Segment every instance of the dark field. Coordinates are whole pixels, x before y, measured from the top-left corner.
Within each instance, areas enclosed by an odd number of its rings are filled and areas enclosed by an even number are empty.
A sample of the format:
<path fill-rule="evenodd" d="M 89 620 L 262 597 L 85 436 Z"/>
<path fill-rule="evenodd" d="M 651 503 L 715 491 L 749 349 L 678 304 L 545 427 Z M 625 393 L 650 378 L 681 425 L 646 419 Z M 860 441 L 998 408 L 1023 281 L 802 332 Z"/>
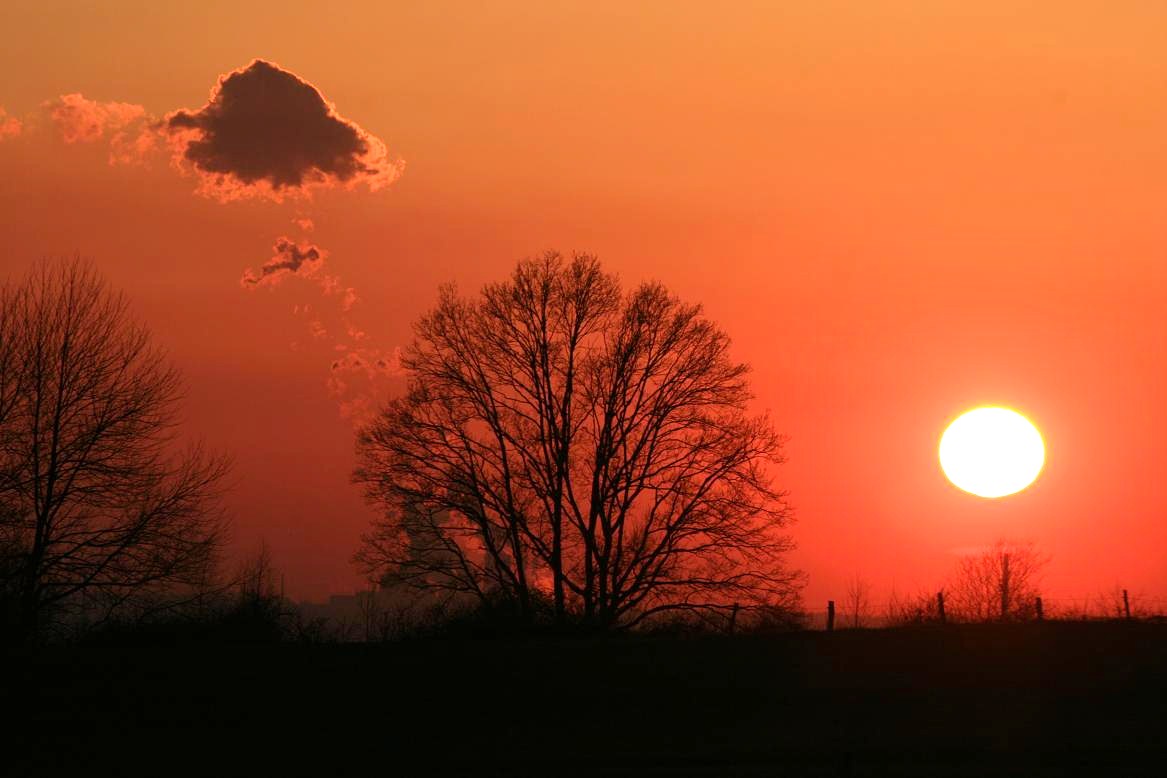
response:
<path fill-rule="evenodd" d="M 220 643 L 96 643 L 9 655 L 3 686 L 4 707 L 19 720 L 8 728 L 7 774 L 323 774 L 627 774 L 755 775 L 860 774 L 959 775 L 1166 774 L 1167 626 L 1157 623 L 1049 623 L 1024 625 L 801 633 L 764 637 L 666 639 L 425 641 L 388 645 L 228 645 Z"/>

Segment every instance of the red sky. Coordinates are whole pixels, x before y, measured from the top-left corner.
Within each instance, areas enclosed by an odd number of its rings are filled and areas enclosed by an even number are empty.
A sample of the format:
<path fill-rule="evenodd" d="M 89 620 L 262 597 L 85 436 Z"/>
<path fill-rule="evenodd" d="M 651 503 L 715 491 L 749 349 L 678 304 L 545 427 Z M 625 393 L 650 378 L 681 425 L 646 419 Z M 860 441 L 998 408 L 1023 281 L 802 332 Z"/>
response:
<path fill-rule="evenodd" d="M 84 254 L 127 293 L 189 380 L 186 414 L 192 433 L 235 454 L 235 543 L 247 548 L 266 538 L 294 596 L 319 597 L 358 585 L 348 561 L 371 514 L 351 485 L 352 430 L 326 385 L 340 332 L 340 297 L 300 278 L 244 290 L 239 278 L 272 258 L 275 239 L 285 235 L 326 249 L 325 270 L 361 298 L 342 318 L 368 334 L 361 346 L 391 353 L 446 280 L 470 291 L 509 272 L 517 258 L 551 248 L 594 251 L 629 284 L 656 277 L 687 299 L 701 301 L 753 367 L 758 403 L 791 438 L 780 477 L 798 510 L 796 563 L 810 575 L 808 605 L 818 608 L 855 574 L 901 592 L 934 587 L 960 550 L 1006 537 L 1034 540 L 1053 556 L 1046 581 L 1052 599 L 1094 595 L 1115 583 L 1156 598 L 1167 596 L 1167 327 L 1167 236 L 1162 208 L 1167 199 L 1167 4 L 968 2 L 550 3 L 300 4 L 16 3 L 0 7 L 0 129 L 20 121 L 20 132 L 0 130 L 0 268 L 17 275 L 42 256 Z M 221 201 L 195 193 L 197 177 L 174 169 L 161 149 L 141 164 L 110 164 L 110 132 L 92 142 L 65 143 L 45 104 L 67 94 L 139 106 L 152 117 L 201 108 L 217 79 L 260 56 L 318 87 L 343 117 L 384 142 L 405 170 L 389 187 L 320 188 L 304 199 Z M 983 501 L 950 487 L 937 466 L 936 445 L 947 420 L 986 402 L 1019 408 L 1040 427 L 1048 445 L 1047 469 L 1033 488 L 1003 501 Z M 307 328 L 319 311 L 328 336 L 315 340 Z M 314 220 L 311 234 L 291 223 L 298 216 Z"/>

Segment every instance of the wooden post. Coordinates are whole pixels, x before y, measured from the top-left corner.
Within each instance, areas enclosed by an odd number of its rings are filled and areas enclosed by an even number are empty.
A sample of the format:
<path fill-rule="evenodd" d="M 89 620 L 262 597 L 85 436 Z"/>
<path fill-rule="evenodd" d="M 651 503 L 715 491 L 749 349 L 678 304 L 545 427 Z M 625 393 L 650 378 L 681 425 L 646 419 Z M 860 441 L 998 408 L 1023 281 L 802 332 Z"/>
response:
<path fill-rule="evenodd" d="M 827 624 L 826 628 L 828 632 L 832 632 L 834 630 L 835 612 L 835 603 L 832 599 L 828 601 L 827 620 Z"/>
<path fill-rule="evenodd" d="M 1122 590 L 1125 618 L 1130 621 L 1131 618 L 1131 614 L 1128 593 L 1129 592 L 1125 589 Z"/>
<path fill-rule="evenodd" d="M 1041 596 L 1036 597 L 1035 604 L 1035 610 L 1036 618 L 1039 622 L 1043 620 L 1043 604 Z"/>
<path fill-rule="evenodd" d="M 937 595 L 938 618 L 941 624 L 946 623 L 946 617 L 944 601 L 944 594 L 941 590 Z"/>

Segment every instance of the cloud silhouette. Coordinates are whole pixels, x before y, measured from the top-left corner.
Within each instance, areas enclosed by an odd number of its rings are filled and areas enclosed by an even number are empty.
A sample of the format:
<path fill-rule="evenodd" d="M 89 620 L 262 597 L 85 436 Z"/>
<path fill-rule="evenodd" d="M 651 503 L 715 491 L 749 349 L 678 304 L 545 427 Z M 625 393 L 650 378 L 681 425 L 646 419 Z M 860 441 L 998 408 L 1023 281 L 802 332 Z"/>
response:
<path fill-rule="evenodd" d="M 203 192 L 224 200 L 263 195 L 277 200 L 286 194 L 302 194 L 311 186 L 353 185 L 362 181 L 373 191 L 389 184 L 399 175 L 402 162 L 389 160 L 384 142 L 341 116 L 313 85 L 270 62 L 257 59 L 244 68 L 221 76 L 207 103 L 197 111 L 179 110 L 165 117 L 164 126 L 172 138 L 178 158 L 203 176 Z"/>
<path fill-rule="evenodd" d="M 253 288 L 257 286 L 276 284 L 287 274 L 314 275 L 322 266 L 327 252 L 313 244 L 299 244 L 285 236 L 280 236 L 273 247 L 274 256 L 256 272 L 250 268 L 246 269 L 239 283 L 246 288 Z"/>
<path fill-rule="evenodd" d="M 22 130 L 22 124 L 20 120 L 14 117 L 8 116 L 4 108 L 0 105 L 0 141 L 7 137 L 14 137 L 20 134 Z"/>

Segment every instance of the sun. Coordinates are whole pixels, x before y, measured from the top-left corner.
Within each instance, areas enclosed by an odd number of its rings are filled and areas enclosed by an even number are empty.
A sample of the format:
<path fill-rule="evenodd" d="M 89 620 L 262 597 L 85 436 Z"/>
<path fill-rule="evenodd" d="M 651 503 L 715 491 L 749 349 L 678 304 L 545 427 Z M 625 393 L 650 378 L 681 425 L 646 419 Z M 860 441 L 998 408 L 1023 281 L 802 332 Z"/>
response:
<path fill-rule="evenodd" d="M 939 457 L 942 470 L 953 484 L 964 491 L 986 498 L 999 498 L 1019 492 L 1034 482 L 1042 470 L 1045 459 L 1045 446 L 1041 435 L 1035 426 L 1021 414 L 1005 407 L 980 407 L 962 414 L 947 427 L 940 441 Z"/>

